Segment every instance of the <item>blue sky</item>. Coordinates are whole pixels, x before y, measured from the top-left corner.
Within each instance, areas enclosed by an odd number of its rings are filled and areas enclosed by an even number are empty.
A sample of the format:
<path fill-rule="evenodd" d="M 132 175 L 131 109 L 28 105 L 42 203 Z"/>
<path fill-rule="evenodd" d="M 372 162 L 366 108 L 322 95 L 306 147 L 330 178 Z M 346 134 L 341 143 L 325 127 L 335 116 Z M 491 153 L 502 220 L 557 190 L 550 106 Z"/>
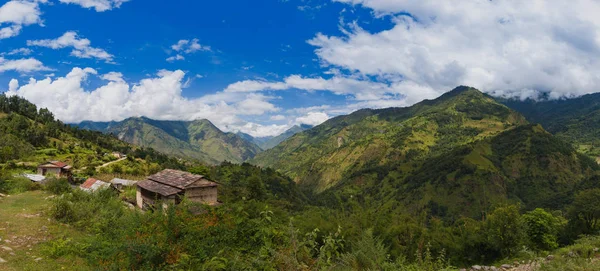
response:
<path fill-rule="evenodd" d="M 436 1 L 380 0 L 339 0 L 335 1 L 297 0 L 233 1 L 83 0 L 13 0 L 0 3 L 0 91 L 22 96 L 43 107 L 49 107 L 62 121 L 75 122 L 84 120 L 107 121 L 142 115 L 158 119 L 183 119 L 207 118 L 226 131 L 241 131 L 257 136 L 275 135 L 298 123 L 318 124 L 335 115 L 345 114 L 364 107 L 375 108 L 410 105 L 427 98 L 434 98 L 458 85 L 472 85 L 492 94 L 522 98 L 535 98 L 542 91 L 554 98 L 571 97 L 595 91 L 600 83 L 598 53 L 600 22 L 594 12 L 600 11 L 598 3 L 590 0 L 577 0 L 568 6 L 558 1 L 539 2 L 466 0 L 456 4 L 440 4 Z"/>

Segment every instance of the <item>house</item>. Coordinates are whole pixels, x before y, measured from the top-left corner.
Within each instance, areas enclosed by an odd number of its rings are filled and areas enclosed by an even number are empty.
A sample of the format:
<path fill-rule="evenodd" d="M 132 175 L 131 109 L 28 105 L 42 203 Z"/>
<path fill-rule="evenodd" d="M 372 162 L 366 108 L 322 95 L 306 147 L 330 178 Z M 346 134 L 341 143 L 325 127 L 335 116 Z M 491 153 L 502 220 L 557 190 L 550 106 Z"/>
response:
<path fill-rule="evenodd" d="M 126 155 L 120 152 L 114 152 L 112 153 L 113 157 L 114 157 L 118 159 L 124 158 L 127 157 Z"/>
<path fill-rule="evenodd" d="M 146 209 L 159 201 L 165 204 L 169 203 L 178 204 L 185 197 L 191 201 L 212 205 L 218 204 L 217 197 L 217 183 L 210 181 L 201 175 L 197 175 L 186 172 L 175 170 L 167 169 L 150 176 L 145 180 L 137 183 L 136 201 L 139 208 Z"/>
<path fill-rule="evenodd" d="M 80 189 L 84 191 L 91 192 L 97 191 L 97 190 L 101 189 L 105 189 L 110 187 L 110 183 L 104 182 L 100 180 L 97 180 L 93 178 L 88 178 L 84 183 L 80 185 Z"/>
<path fill-rule="evenodd" d="M 72 167 L 69 165 L 63 162 L 57 161 L 51 161 L 44 164 L 39 165 L 37 168 L 37 174 L 39 175 L 46 176 L 53 175 L 60 178 L 61 177 L 65 177 L 70 179 L 72 175 L 71 172 Z"/>
<path fill-rule="evenodd" d="M 135 186 L 137 182 L 137 181 L 128 180 L 116 178 L 115 178 L 110 181 L 111 185 L 117 189 L 117 190 L 122 191 L 124 187 L 128 187 Z"/>

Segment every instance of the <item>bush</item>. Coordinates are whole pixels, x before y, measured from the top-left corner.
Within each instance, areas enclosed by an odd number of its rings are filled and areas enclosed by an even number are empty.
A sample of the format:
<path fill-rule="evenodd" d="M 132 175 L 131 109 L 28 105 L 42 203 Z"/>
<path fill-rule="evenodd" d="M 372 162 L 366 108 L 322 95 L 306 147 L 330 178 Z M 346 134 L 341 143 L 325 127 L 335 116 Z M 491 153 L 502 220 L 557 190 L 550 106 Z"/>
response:
<path fill-rule="evenodd" d="M 21 177 L 16 177 L 7 179 L 0 183 L 0 191 L 6 193 L 11 194 L 15 194 L 22 193 L 28 191 L 38 190 L 40 187 L 40 185 L 29 180 L 29 179 Z"/>
<path fill-rule="evenodd" d="M 45 190 L 46 190 L 56 195 L 58 195 L 66 193 L 71 191 L 72 189 L 70 185 L 66 179 L 62 178 L 56 179 L 58 178 L 51 178 L 45 182 Z"/>
<path fill-rule="evenodd" d="M 540 208 L 538 208 L 525 214 L 522 217 L 530 244 L 534 250 L 544 250 L 549 251 L 558 247 L 558 235 L 562 228 L 565 224 L 565 220 L 560 217 L 557 217 Z"/>

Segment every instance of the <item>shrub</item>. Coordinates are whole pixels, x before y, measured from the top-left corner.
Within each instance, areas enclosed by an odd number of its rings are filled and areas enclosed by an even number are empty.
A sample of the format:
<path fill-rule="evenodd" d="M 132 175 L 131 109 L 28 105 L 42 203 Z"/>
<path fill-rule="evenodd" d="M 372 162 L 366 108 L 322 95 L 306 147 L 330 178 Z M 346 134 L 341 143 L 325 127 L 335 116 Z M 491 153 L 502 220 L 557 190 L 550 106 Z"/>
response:
<path fill-rule="evenodd" d="M 0 191 L 10 194 L 15 194 L 22 193 L 28 191 L 38 190 L 40 188 L 39 184 L 33 182 L 26 178 L 20 177 L 13 177 L 0 182 Z"/>
<path fill-rule="evenodd" d="M 56 179 L 58 178 L 51 178 L 45 182 L 45 190 L 46 190 L 56 195 L 58 195 L 66 193 L 71 191 L 72 189 L 70 185 L 66 179 L 62 178 Z"/>
<path fill-rule="evenodd" d="M 558 235 L 561 229 L 565 225 L 564 220 L 551 214 L 540 208 L 538 208 L 523 215 L 522 218 L 525 225 L 525 228 L 531 247 L 536 250 L 550 250 L 558 248 Z"/>

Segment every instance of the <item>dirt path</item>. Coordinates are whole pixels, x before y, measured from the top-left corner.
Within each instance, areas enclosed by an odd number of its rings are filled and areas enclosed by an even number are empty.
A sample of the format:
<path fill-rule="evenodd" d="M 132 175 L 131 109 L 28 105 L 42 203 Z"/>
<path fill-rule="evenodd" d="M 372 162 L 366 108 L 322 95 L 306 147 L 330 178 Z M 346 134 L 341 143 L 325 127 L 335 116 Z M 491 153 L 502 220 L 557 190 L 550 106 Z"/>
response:
<path fill-rule="evenodd" d="M 124 160 L 128 158 L 126 157 L 125 157 L 114 161 L 106 163 L 95 168 L 97 169 L 105 167 L 110 165 L 114 163 L 116 163 Z"/>

